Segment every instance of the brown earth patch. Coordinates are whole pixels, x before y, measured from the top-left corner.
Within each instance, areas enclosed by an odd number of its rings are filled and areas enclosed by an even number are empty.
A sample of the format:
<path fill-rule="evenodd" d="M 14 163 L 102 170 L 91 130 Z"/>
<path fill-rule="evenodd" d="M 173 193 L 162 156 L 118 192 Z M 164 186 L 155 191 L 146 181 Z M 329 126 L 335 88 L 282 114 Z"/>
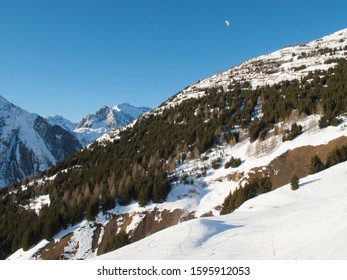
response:
<path fill-rule="evenodd" d="M 97 227 L 97 228 L 94 232 L 92 239 L 92 252 L 96 252 L 95 251 L 98 247 L 99 244 L 98 243 L 101 231 L 102 226 L 98 224 Z"/>
<path fill-rule="evenodd" d="M 42 258 L 40 259 L 45 260 L 60 260 L 64 259 L 64 249 L 67 245 L 74 233 L 70 233 L 61 238 L 59 242 L 56 242 L 53 240 L 50 242 L 44 247 L 38 251 L 37 256 Z"/>
<path fill-rule="evenodd" d="M 101 243 L 99 244 L 99 248 L 97 252 L 97 256 L 98 255 L 104 254 L 107 243 L 111 236 L 116 234 L 118 232 L 120 221 L 122 221 L 122 225 L 120 227 L 121 230 L 125 230 L 126 226 L 130 224 L 132 219 L 129 215 L 130 214 L 122 214 L 120 215 L 115 215 L 107 224 L 104 228 L 104 232 Z"/>
<path fill-rule="evenodd" d="M 266 166 L 254 168 L 248 174 L 251 180 L 257 177 L 264 176 L 270 177 L 272 183 L 273 189 L 274 189 L 289 183 L 292 177 L 296 175 L 300 178 L 305 177 L 309 175 L 310 161 L 313 156 L 318 155 L 324 163 L 326 163 L 328 156 L 334 149 L 346 144 L 347 142 L 347 137 L 344 136 L 333 140 L 326 144 L 317 146 L 305 146 L 290 150 L 278 157 L 273 160 Z"/>
<path fill-rule="evenodd" d="M 244 173 L 245 172 L 240 172 L 237 171 L 229 173 L 226 177 L 228 181 L 232 181 L 237 182 L 243 177 Z"/>
<path fill-rule="evenodd" d="M 191 212 L 187 214 L 183 214 L 181 217 L 179 222 L 183 222 L 191 220 L 196 218 L 195 215 L 196 211 L 192 211 L 194 212 Z"/>
<path fill-rule="evenodd" d="M 131 236 L 130 241 L 133 242 L 137 241 L 161 230 L 169 227 L 175 225 L 180 222 L 180 219 L 182 215 L 183 211 L 182 209 L 176 209 L 172 212 L 165 209 L 164 211 L 160 212 L 158 210 L 150 211 L 152 212 L 142 213 L 145 215 L 142 220 L 138 225 L 136 229 L 132 232 Z M 160 217 L 158 221 L 158 216 Z"/>
<path fill-rule="evenodd" d="M 210 212 L 205 213 L 199 217 L 212 217 L 213 215 L 212 211 L 208 211 Z"/>
<path fill-rule="evenodd" d="M 161 230 L 177 224 L 183 221 L 189 220 L 195 217 L 192 215 L 183 215 L 183 209 L 176 209 L 173 211 L 166 210 L 160 211 L 156 208 L 155 210 L 148 212 L 128 214 L 118 215 L 113 218 L 106 226 L 104 229 L 104 234 L 97 253 L 99 255 L 104 253 L 107 243 L 111 236 L 117 233 L 119 227 L 118 223 L 119 219 L 123 219 L 122 222 L 121 229 L 125 230 L 127 226 L 131 224 L 134 215 L 142 215 L 142 219 L 134 230 L 129 232 L 129 239 L 130 243 L 132 243 L 142 239 Z"/>

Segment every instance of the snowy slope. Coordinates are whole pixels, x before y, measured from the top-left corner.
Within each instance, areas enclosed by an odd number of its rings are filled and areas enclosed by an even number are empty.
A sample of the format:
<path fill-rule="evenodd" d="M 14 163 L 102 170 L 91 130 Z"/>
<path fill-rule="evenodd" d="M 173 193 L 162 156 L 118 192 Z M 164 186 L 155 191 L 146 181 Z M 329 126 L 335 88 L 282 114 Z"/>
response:
<path fill-rule="evenodd" d="M 131 237 L 152 212 L 156 212 L 156 221 L 165 220 L 167 212 L 172 213 L 178 209 L 182 211 L 182 218 L 189 217 L 198 219 L 185 223 L 179 224 L 101 258 L 174 258 L 178 259 L 187 258 L 263 258 L 267 259 L 277 257 L 282 259 L 309 258 L 346 258 L 346 247 L 339 235 L 346 234 L 345 227 L 346 214 L 342 204 L 346 197 L 346 191 L 341 184 L 334 190 L 331 186 L 346 180 L 343 170 L 344 164 L 301 180 L 301 189 L 293 193 L 287 186 L 268 194 L 260 196 L 246 203 L 231 215 L 213 218 L 201 218 L 207 215 L 219 216 L 220 206 L 227 195 L 242 183 L 227 180 L 227 176 L 233 172 L 242 174 L 246 180 L 255 167 L 260 167 L 265 171 L 271 161 L 291 150 L 305 146 L 317 146 L 347 135 L 345 115 L 340 117 L 342 123 L 337 127 L 318 128 L 319 114 L 302 118 L 297 117 L 294 121 L 303 126 L 303 133 L 292 141 L 282 142 L 282 135 L 275 135 L 274 131 L 269 131 L 269 136 L 264 142 L 258 140 L 251 144 L 248 138 L 233 146 L 227 145 L 215 147 L 198 159 L 190 160 L 177 166 L 175 175 L 179 179 L 172 183 L 172 188 L 166 202 L 159 204 L 151 203 L 145 207 L 140 207 L 136 201 L 127 206 L 117 206 L 106 215 L 99 213 L 95 223 L 88 224 L 86 220 L 59 233 L 55 238 L 56 242 L 61 241 L 63 236 L 70 232 L 73 236 L 63 254 L 72 258 L 91 258 L 96 256 L 97 252 L 91 250 L 92 237 L 98 230 L 97 226 L 101 226 L 101 232 L 96 244 L 100 245 L 107 226 L 113 218 Z M 261 85 L 270 84 L 288 79 L 297 79 L 316 69 L 327 69 L 336 65 L 332 58 L 346 57 L 347 29 L 310 43 L 287 48 L 246 62 L 232 69 L 197 82 L 169 100 L 163 106 L 172 106 L 185 100 L 205 94 L 206 88 L 218 86 L 226 87 L 242 80 L 249 80 L 253 88 Z M 113 110 L 118 112 L 117 108 L 103 107 L 98 113 L 88 116 L 80 127 L 92 133 L 96 123 L 107 129 L 107 123 L 112 123 Z M 242 159 L 242 164 L 236 168 L 225 169 L 223 165 L 231 156 Z M 19 250 L 9 259 L 26 258 L 37 258 L 32 250 L 27 254 Z M 337 221 L 342 225 L 342 229 L 332 226 L 330 215 L 335 211 L 341 213 Z M 222 157 L 221 168 L 213 170 L 210 163 L 218 157 Z M 292 121 L 276 124 L 277 127 L 290 128 Z M 330 251 L 326 241 L 336 238 Z M 191 183 L 184 183 L 181 179 L 185 174 Z M 202 168 L 206 168 L 206 176 L 201 176 Z M 125 221 L 123 215 L 127 215 L 131 218 Z M 313 246 L 317 241 L 323 247 Z M 153 113 L 160 111 L 164 107 L 159 107 Z M 325 52 L 326 48 L 337 50 Z M 272 241 L 274 244 L 275 256 L 273 254 Z M 244 136 L 245 131 L 237 127 Z M 108 135 L 102 139 L 113 139 Z M 112 136 L 117 138 L 117 132 Z M 74 251 L 74 255 L 69 254 Z"/>
<path fill-rule="evenodd" d="M 345 58 L 347 51 L 347 29 L 343 29 L 332 34 L 317 40 L 299 45 L 287 47 L 271 53 L 247 61 L 226 71 L 222 72 L 201 80 L 191 85 L 172 98 L 165 102 L 163 106 L 156 109 L 156 111 L 160 111 L 167 106 L 171 107 L 176 105 L 187 99 L 200 97 L 204 95 L 206 89 L 213 87 L 223 87 L 225 91 L 229 86 L 232 86 L 239 82 L 249 81 L 252 89 L 259 86 L 272 85 L 287 80 L 299 79 L 307 74 L 311 71 L 320 70 L 326 70 L 336 65 L 333 59 Z"/>
<path fill-rule="evenodd" d="M 48 117 L 45 119 L 52 125 L 58 125 L 67 130 L 74 133 L 81 143 L 84 146 L 88 145 L 108 132 L 123 128 L 131 123 L 141 115 L 147 112 L 151 111 L 151 109 L 147 107 L 136 107 L 126 103 L 122 103 L 113 107 L 103 106 L 96 112 L 93 114 L 89 114 L 76 124 L 60 116 Z"/>
<path fill-rule="evenodd" d="M 50 125 L 55 126 L 53 125 L 58 125 L 62 127 L 64 129 L 71 132 L 75 129 L 77 125 L 76 123 L 72 123 L 71 121 L 67 119 L 62 116 L 58 115 L 51 117 L 46 117 L 46 120 Z"/>
<path fill-rule="evenodd" d="M 299 190 L 293 192 L 288 184 L 274 191 L 257 197 L 244 203 L 239 209 L 229 215 L 211 218 L 202 218 L 186 222 L 159 232 L 149 237 L 110 253 L 98 257 L 98 259 L 347 259 L 347 203 L 347 163 L 343 163 L 322 172 L 307 177 L 301 180 Z"/>
<path fill-rule="evenodd" d="M 140 207 L 136 201 L 127 206 L 117 206 L 112 210 L 108 211 L 109 215 L 98 214 L 95 224 L 84 221 L 61 232 L 54 238 L 57 242 L 68 233 L 73 233 L 74 238 L 66 249 L 67 255 L 73 243 L 76 248 L 76 254 L 68 257 L 74 259 L 77 255 L 86 258 L 94 258 L 98 251 L 91 252 L 91 240 L 97 229 L 96 225 L 102 225 L 104 229 L 111 220 L 110 215 L 118 216 L 117 223 L 122 226 L 128 234 L 132 235 L 136 229 L 150 212 L 156 211 L 158 221 L 164 220 L 168 214 L 162 214 L 166 211 L 172 213 L 178 209 L 182 210 L 182 217 L 189 215 L 199 219 L 188 223 L 190 229 L 184 227 L 185 222 L 163 232 L 175 233 L 180 232 L 188 232 L 185 240 L 176 240 L 175 235 L 171 237 L 163 236 L 162 242 L 166 241 L 169 249 L 171 242 L 185 242 L 180 244 L 175 243 L 171 246 L 187 246 L 187 251 L 192 250 L 198 255 L 190 255 L 180 249 L 173 249 L 165 255 L 164 251 L 156 256 L 156 252 L 140 246 L 153 246 L 145 241 L 141 241 L 128 246 L 131 255 L 126 255 L 125 251 L 120 250 L 122 255 L 115 255 L 114 258 L 182 258 L 181 253 L 190 258 L 214 258 L 213 256 L 203 255 L 202 250 L 197 248 L 203 234 L 215 235 L 223 229 L 228 229 L 230 226 L 224 216 L 217 218 L 202 219 L 203 214 L 210 213 L 215 216 L 219 216 L 218 206 L 222 204 L 226 196 L 238 186 L 239 182 L 229 181 L 226 176 L 232 172 L 243 172 L 246 176 L 255 167 L 266 166 L 274 159 L 291 150 L 304 146 L 315 146 L 326 144 L 334 139 L 347 135 L 346 120 L 338 127 L 329 127 L 322 129 L 318 129 L 317 121 L 320 116 L 310 116 L 298 122 L 303 126 L 304 133 L 291 141 L 282 142 L 279 136 L 273 136 L 265 141 L 250 143 L 248 139 L 233 146 L 221 146 L 202 156 L 210 157 L 206 162 L 200 159 L 189 161 L 178 166 L 176 172 L 179 177 L 183 172 L 191 175 L 187 178 L 195 182 L 191 185 L 178 181 L 174 183 L 166 202 L 158 204 L 151 203 L 145 207 Z M 295 206 L 298 202 L 293 200 L 302 190 L 295 192 L 290 191 L 286 187 L 272 192 L 279 195 L 266 194 L 262 196 L 269 198 L 269 205 L 265 205 L 261 211 L 247 212 L 251 216 L 255 213 L 254 219 L 246 218 L 253 222 L 259 220 L 259 216 L 264 209 L 270 220 L 272 213 L 278 213 L 282 215 L 295 211 Z M 211 168 L 211 161 L 222 154 L 225 162 L 230 156 L 241 157 L 242 163 L 238 168 L 228 169 L 222 167 L 216 170 Z M 34 259 L 36 251 L 24 252 L 20 250 L 10 257 L 10 259 L 21 259 L 25 258 Z M 271 142 L 277 143 L 269 153 L 254 152 L 255 148 L 261 145 L 267 146 Z M 231 255 L 229 257 L 242 258 L 263 258 L 259 251 L 255 256 Z M 207 166 L 207 173 L 205 177 L 199 177 L 199 169 L 203 166 Z M 284 208 L 280 211 L 280 206 L 285 206 L 285 199 L 293 202 L 290 209 Z M 127 214 L 132 217 L 128 224 L 121 216 Z M 245 221 L 236 222 L 239 218 L 233 220 L 235 226 L 245 223 Z M 315 179 L 311 176 L 300 181 L 307 182 Z M 282 216 L 278 216 L 278 220 L 268 222 L 275 223 L 281 223 Z M 297 258 L 293 255 L 287 255 L 280 258 Z M 257 224 L 246 229 L 252 230 L 260 225 Z M 246 233 L 244 242 L 248 243 L 248 231 Z M 143 250 L 147 250 L 149 255 L 142 254 Z M 216 258 L 228 257 L 216 254 Z M 316 122 L 316 126 L 311 126 L 312 122 Z M 102 239 L 102 234 L 99 238 L 99 245 Z M 239 210 L 230 216 L 232 217 L 237 214 Z M 275 243 L 278 237 L 274 235 Z M 310 200 L 307 193 L 306 200 Z M 282 204 L 281 197 L 285 198 Z M 271 257 L 263 255 L 266 259 Z M 189 245 L 189 239 L 193 245 Z M 177 256 L 173 251 L 177 250 Z M 315 254 L 313 258 L 319 258 Z M 51 180 L 51 177 L 44 180 Z M 339 197 L 343 199 L 343 194 Z M 158 238 L 154 236 L 148 238 Z M 137 253 L 136 248 L 140 249 Z M 242 230 L 243 227 L 236 230 Z"/>
<path fill-rule="evenodd" d="M 0 188 L 8 184 L 16 182 L 25 177 L 45 170 L 51 165 L 71 154 L 76 151 L 81 147 L 75 137 L 70 133 L 57 126 L 53 127 L 46 122 L 43 118 L 35 114 L 32 114 L 16 106 L 0 96 Z"/>

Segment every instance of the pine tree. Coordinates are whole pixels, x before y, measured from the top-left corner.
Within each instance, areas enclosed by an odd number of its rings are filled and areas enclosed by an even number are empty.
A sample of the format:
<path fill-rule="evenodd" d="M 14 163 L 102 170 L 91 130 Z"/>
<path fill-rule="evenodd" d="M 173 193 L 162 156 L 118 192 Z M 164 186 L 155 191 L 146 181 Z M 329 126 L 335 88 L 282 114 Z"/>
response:
<path fill-rule="evenodd" d="M 152 192 L 152 196 L 153 202 L 160 203 L 164 202 L 166 199 L 171 187 L 170 183 L 167 180 L 165 174 L 160 174 L 162 175 L 157 176 L 155 181 L 154 182 L 153 190 Z"/>
<path fill-rule="evenodd" d="M 299 177 L 298 179 L 297 175 L 294 175 L 291 180 L 291 189 L 293 190 L 297 190 L 299 187 Z"/>
<path fill-rule="evenodd" d="M 148 185 L 142 185 L 138 197 L 138 202 L 141 208 L 147 205 L 150 200 L 151 190 L 152 192 L 152 187 Z"/>
<path fill-rule="evenodd" d="M 309 171 L 310 174 L 313 174 L 321 171 L 325 169 L 325 166 L 318 155 L 316 155 L 312 157 L 311 160 Z"/>
<path fill-rule="evenodd" d="M 88 221 L 90 221 L 94 220 L 94 219 L 98 213 L 99 207 L 99 200 L 95 197 L 93 197 L 89 202 L 87 206 L 86 212 Z"/>
<path fill-rule="evenodd" d="M 116 250 L 128 244 L 129 244 L 129 239 L 125 231 L 120 231 L 119 233 L 111 237 L 107 243 L 104 253 L 105 253 Z"/>

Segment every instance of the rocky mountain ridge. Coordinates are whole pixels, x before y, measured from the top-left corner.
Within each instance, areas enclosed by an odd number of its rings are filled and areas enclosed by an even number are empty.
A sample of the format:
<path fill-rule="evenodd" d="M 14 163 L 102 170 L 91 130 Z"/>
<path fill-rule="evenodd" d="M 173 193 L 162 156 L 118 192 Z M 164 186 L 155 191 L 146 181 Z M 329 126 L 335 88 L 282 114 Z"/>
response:
<path fill-rule="evenodd" d="M 89 114 L 77 123 L 72 123 L 61 116 L 50 117 L 46 118 L 48 122 L 53 125 L 58 125 L 71 132 L 77 137 L 83 146 L 87 146 L 108 132 L 111 132 L 127 126 L 143 114 L 151 111 L 152 109 L 148 107 L 137 107 L 133 106 L 128 103 L 121 103 L 113 107 L 103 106 L 93 114 Z"/>
<path fill-rule="evenodd" d="M 23 178 L 39 173 L 77 151 L 82 147 L 77 139 L 70 133 L 56 125 L 52 126 L 44 119 L 36 114 L 32 114 L 16 106 L 0 96 L 0 129 L 1 133 L 0 150 L 1 163 L 0 182 L 0 188 L 9 184 L 16 183 Z"/>

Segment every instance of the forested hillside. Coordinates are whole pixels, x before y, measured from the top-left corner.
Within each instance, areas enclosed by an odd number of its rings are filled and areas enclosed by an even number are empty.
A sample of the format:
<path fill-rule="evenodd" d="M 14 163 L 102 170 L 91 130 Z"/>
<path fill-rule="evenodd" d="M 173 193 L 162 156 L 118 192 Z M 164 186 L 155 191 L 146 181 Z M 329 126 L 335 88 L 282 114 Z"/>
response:
<path fill-rule="evenodd" d="M 293 141 L 307 129 L 299 119 L 317 119 L 320 129 L 330 126 L 338 126 L 344 121 L 347 110 L 347 68 L 345 38 L 346 29 L 310 43 L 285 49 L 251 60 L 220 74 L 201 80 L 178 93 L 153 111 L 141 117 L 134 123 L 107 140 L 96 142 L 57 164 L 41 174 L 0 191 L 0 257 L 5 258 L 20 248 L 26 250 L 44 239 L 49 240 L 60 231 L 87 220 L 98 242 L 93 250 L 100 244 L 108 250 L 130 242 L 126 232 L 121 231 L 114 235 L 112 229 L 106 232 L 105 225 L 95 225 L 94 220 L 101 212 L 111 222 L 114 209 L 138 202 L 138 210 L 149 204 L 164 204 L 173 188 L 186 188 L 194 195 L 199 187 L 204 193 L 208 187 L 202 179 L 217 173 L 211 184 L 222 182 L 227 186 L 229 179 L 233 182 L 233 192 L 224 190 L 217 195 L 227 199 L 211 205 L 210 210 L 206 215 L 223 214 L 233 211 L 248 199 L 273 189 L 272 179 L 273 173 L 264 174 L 252 170 L 252 176 L 236 169 L 248 159 L 232 155 L 226 159 L 223 150 L 246 143 L 250 147 L 261 145 L 271 138 L 277 146 Z M 319 157 L 313 158 L 310 168 L 313 173 L 345 160 L 346 152 L 344 146 L 329 153 L 324 163 Z M 184 219 L 199 217 L 179 209 L 185 215 Z M 143 230 L 135 239 L 143 238 L 149 231 Z M 191 165 L 189 171 L 182 169 Z M 223 164 L 226 171 L 220 172 Z M 180 221 L 176 216 L 175 223 Z M 235 171 L 229 173 L 229 168 Z M 219 173 L 225 177 L 218 177 Z"/>
<path fill-rule="evenodd" d="M 170 190 L 170 182 L 178 179 L 175 170 L 177 164 L 199 156 L 217 144 L 225 143 L 232 144 L 240 141 L 240 130 L 249 135 L 251 142 L 259 138 L 266 139 L 268 132 L 274 128 L 276 123 L 289 117 L 294 110 L 305 115 L 316 113 L 322 114 L 320 127 L 339 124 L 339 115 L 345 112 L 347 107 L 347 61 L 339 60 L 336 67 L 327 71 L 319 71 L 310 74 L 302 80 L 287 81 L 274 85 L 255 89 L 251 89 L 248 82 L 232 85 L 225 91 L 221 88 L 210 88 L 205 96 L 197 99 L 189 99 L 174 107 L 168 107 L 158 114 L 153 114 L 143 117 L 132 127 L 121 132 L 117 141 L 100 144 L 95 143 L 90 147 L 59 163 L 44 174 L 44 179 L 35 180 L 23 187 L 24 182 L 1 191 L 0 210 L 1 215 L 0 226 L 0 237 L 2 258 L 21 247 L 28 248 L 43 238 L 49 239 L 60 230 L 85 218 L 92 221 L 99 210 L 105 211 L 114 208 L 116 204 L 126 205 L 133 199 L 138 201 L 140 205 L 145 205 L 149 202 L 164 202 Z M 24 209 L 32 198 L 49 193 L 50 204 L 43 207 L 38 216 L 35 211 Z M 290 135 L 293 131 L 287 131 L 286 135 Z M 202 177 L 205 170 L 201 170 Z"/>

